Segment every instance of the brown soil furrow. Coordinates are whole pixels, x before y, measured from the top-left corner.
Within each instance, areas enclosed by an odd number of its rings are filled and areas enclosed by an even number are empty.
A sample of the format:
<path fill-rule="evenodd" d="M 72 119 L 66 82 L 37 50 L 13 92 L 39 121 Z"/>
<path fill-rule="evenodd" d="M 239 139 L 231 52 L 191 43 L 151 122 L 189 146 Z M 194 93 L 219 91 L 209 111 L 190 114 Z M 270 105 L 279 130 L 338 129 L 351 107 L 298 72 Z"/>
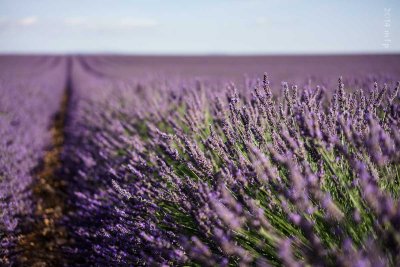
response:
<path fill-rule="evenodd" d="M 62 255 L 60 248 L 68 239 L 67 233 L 66 229 L 59 224 L 62 215 L 66 212 L 65 199 L 65 180 L 60 178 L 61 164 L 61 154 L 63 150 L 65 135 L 64 131 L 71 89 L 67 88 L 63 97 L 60 110 L 55 116 L 51 130 L 52 142 L 50 147 L 46 152 L 44 157 L 41 163 L 34 172 L 34 176 L 37 179 L 33 187 L 33 198 L 36 204 L 35 221 L 28 231 L 20 236 L 18 244 L 22 252 L 19 262 L 21 265 L 34 266 L 63 266 Z"/>

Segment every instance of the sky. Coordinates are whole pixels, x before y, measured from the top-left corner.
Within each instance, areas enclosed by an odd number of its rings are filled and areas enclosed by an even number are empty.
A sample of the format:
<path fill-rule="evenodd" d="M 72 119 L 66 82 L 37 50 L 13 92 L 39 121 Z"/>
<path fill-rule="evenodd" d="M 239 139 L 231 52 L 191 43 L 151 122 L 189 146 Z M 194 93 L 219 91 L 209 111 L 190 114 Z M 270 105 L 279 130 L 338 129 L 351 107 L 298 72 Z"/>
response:
<path fill-rule="evenodd" d="M 400 53 L 400 0 L 356 0 L 350 1 L 336 0 L 169 0 L 0 0 L 0 53 L 109 53 L 132 54 L 245 54 L 333 54 L 362 53 Z"/>

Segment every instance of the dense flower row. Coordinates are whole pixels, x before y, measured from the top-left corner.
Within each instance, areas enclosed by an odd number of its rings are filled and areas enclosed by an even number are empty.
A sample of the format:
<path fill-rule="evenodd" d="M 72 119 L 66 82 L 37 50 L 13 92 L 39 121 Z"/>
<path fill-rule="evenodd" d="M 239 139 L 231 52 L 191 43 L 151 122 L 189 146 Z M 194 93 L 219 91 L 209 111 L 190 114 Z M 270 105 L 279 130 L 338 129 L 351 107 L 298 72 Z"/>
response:
<path fill-rule="evenodd" d="M 0 265 L 13 263 L 18 257 L 20 252 L 16 247 L 18 237 L 24 229 L 32 223 L 35 207 L 31 196 L 32 183 L 34 179 L 32 175 L 33 170 L 38 164 L 51 140 L 49 129 L 52 122 L 52 117 L 58 109 L 64 89 L 66 68 L 65 59 L 58 57 L 12 57 L 2 59 L 0 66 Z"/>
<path fill-rule="evenodd" d="M 72 89 L 72 103 L 68 107 L 68 122 L 61 167 L 56 173 L 67 187 L 66 192 L 61 192 L 65 214 L 58 227 L 70 235 L 68 239 L 47 241 L 61 245 L 63 254 L 48 255 L 49 259 L 64 256 L 58 263 L 69 265 L 123 266 L 150 265 L 245 266 L 252 265 L 379 266 L 394 265 L 400 261 L 400 169 L 400 117 L 399 84 L 389 75 L 349 76 L 345 81 L 340 78 L 336 89 L 331 89 L 322 71 L 315 77 L 291 77 L 307 82 L 299 87 L 285 83 L 272 89 L 266 74 L 260 81 L 249 76 L 242 80 L 243 67 L 228 64 L 232 59 L 218 59 L 215 66 L 207 61 L 213 58 L 196 58 L 181 62 L 159 58 L 159 66 L 154 67 L 153 59 L 131 58 L 73 57 L 2 57 L 0 70 L 0 264 L 17 264 L 24 246 L 17 242 L 25 232 L 30 232 L 40 219 L 35 206 L 41 201 L 32 195 L 33 174 L 51 140 L 49 129 L 53 116 L 60 107 L 61 97 L 66 86 Z M 264 63 L 253 58 L 251 67 L 244 57 L 244 62 L 249 73 L 255 73 Z M 284 65 L 296 69 L 296 65 L 287 65 L 282 58 L 270 66 L 279 76 Z M 33 262 L 46 262 L 46 251 L 41 251 Z M 180 67 L 187 66 L 180 77 L 172 74 Z M 193 80 L 193 73 L 204 75 L 207 79 Z M 156 69 L 165 70 L 165 66 L 171 66 L 163 77 Z M 223 86 L 227 80 L 233 80 L 237 83 Z M 219 73 L 223 61 L 225 65 L 224 72 Z M 394 62 L 384 66 L 390 70 Z M 313 82 L 323 86 L 314 88 Z"/>
<path fill-rule="evenodd" d="M 64 222 L 75 243 L 65 247 L 66 258 L 74 264 L 115 265 L 192 265 L 203 266 L 252 265 L 265 266 L 274 265 L 301 266 L 305 264 L 316 266 L 387 266 L 400 262 L 400 130 L 399 84 L 389 79 L 387 84 L 372 84 L 370 88 L 345 90 L 342 78 L 333 93 L 322 87 L 298 87 L 282 83 L 282 95 L 274 95 L 266 75 L 261 80 L 249 80 L 245 88 L 238 88 L 232 83 L 224 90 L 194 81 L 168 84 L 160 81 L 133 86 L 108 79 L 104 74 L 94 71 L 84 59 L 77 59 L 74 65 L 73 119 L 69 127 L 69 139 L 64 157 L 65 171 L 69 184 L 69 205 L 73 207 Z"/>

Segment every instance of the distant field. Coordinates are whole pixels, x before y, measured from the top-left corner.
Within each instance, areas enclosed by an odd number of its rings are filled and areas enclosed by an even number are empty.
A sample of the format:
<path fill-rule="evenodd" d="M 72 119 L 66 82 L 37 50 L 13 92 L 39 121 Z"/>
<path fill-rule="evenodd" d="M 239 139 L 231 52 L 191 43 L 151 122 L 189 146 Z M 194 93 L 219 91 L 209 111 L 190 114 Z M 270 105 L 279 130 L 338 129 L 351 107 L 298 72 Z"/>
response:
<path fill-rule="evenodd" d="M 177 76 L 184 78 L 200 77 L 213 79 L 242 80 L 243 76 L 247 74 L 252 78 L 257 75 L 258 77 L 266 72 L 270 75 L 271 82 L 279 85 L 281 81 L 303 83 L 312 78 L 319 82 L 328 81 L 336 83 L 337 77 L 342 76 L 349 79 L 357 76 L 378 75 L 400 75 L 400 55 L 355 55 L 353 56 L 201 56 L 197 57 L 179 56 L 90 56 L 84 57 L 85 61 L 95 69 L 113 78 L 122 79 L 136 78 L 153 74 L 157 74 Z"/>

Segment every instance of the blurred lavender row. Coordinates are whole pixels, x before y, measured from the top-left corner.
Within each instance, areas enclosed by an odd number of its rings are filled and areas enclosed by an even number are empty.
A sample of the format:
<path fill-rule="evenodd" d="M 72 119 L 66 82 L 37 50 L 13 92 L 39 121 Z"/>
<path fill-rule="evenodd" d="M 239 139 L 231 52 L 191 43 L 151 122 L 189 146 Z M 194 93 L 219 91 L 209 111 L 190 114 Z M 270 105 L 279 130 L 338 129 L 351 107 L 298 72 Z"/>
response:
<path fill-rule="evenodd" d="M 21 57 L 1 56 L 0 61 L 0 241 L 0 263 L 7 264 L 19 257 L 16 245 L 18 237 L 32 222 L 35 209 L 31 188 L 34 181 L 33 172 L 38 165 L 44 154 L 46 149 L 51 143 L 51 136 L 50 129 L 52 122 L 52 116 L 58 111 L 65 84 L 66 62 L 64 58 L 58 57 L 45 57 L 41 56 Z"/>
<path fill-rule="evenodd" d="M 342 77 L 332 78 L 330 73 L 317 72 L 315 66 L 308 73 L 318 73 L 315 79 L 291 76 L 282 68 L 279 73 L 297 83 L 285 83 L 255 72 L 239 75 L 254 67 L 248 62 L 242 66 L 236 60 L 235 73 L 223 73 L 232 66 L 222 65 L 215 70 L 212 64 L 201 67 L 207 74 L 196 77 L 198 66 L 193 69 L 183 67 L 169 68 L 165 78 L 149 58 L 147 71 L 133 70 L 136 58 L 79 57 L 74 60 L 72 121 L 68 129 L 70 138 L 65 155 L 65 171 L 69 180 L 69 205 L 73 208 L 63 221 L 75 242 L 64 247 L 67 259 L 73 264 L 105 266 L 112 265 L 130 265 L 257 266 L 394 266 L 399 262 L 400 242 L 399 166 L 400 160 L 399 66 L 392 61 L 380 72 L 368 72 L 383 63 L 359 66 L 344 60 L 342 71 L 353 69 Z M 271 72 L 278 71 L 270 66 Z"/>

